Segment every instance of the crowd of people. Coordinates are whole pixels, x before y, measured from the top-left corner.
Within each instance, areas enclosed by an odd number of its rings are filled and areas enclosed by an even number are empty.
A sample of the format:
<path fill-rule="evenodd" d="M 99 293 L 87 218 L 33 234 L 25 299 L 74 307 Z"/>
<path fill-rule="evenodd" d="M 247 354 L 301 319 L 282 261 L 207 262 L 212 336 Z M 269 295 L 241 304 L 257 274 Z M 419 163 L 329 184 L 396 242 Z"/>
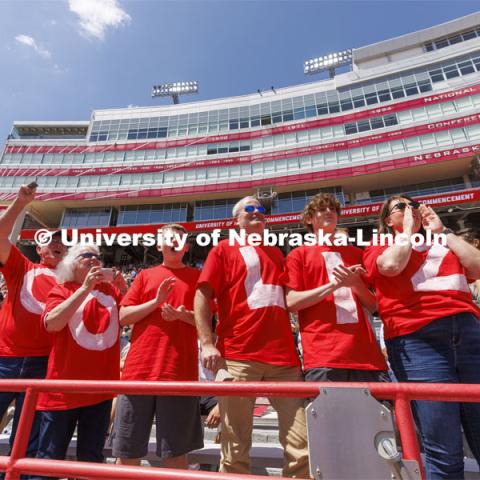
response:
<path fill-rule="evenodd" d="M 474 300 L 480 276 L 480 253 L 477 237 L 469 232 L 462 237 L 446 227 L 431 208 L 401 194 L 386 200 L 380 212 L 379 230 L 407 240 L 419 232 L 443 233 L 447 244 L 413 246 L 409 241 L 361 249 L 352 245 L 306 245 L 293 249 L 285 259 L 279 247 L 263 245 L 236 245 L 223 240 L 210 251 L 201 270 L 183 263 L 189 244 L 163 243 L 157 247 L 163 256 L 160 266 L 113 270 L 103 268 L 98 246 L 80 243 L 67 250 L 56 233 L 49 245 L 37 246 L 40 264 L 31 263 L 8 239 L 17 216 L 35 198 L 35 190 L 22 185 L 15 200 L 0 219 L 0 264 L 8 291 L 0 312 L 0 378 L 32 378 L 94 380 L 119 380 L 121 327 L 131 327 L 131 338 L 123 356 L 122 380 L 198 381 L 199 344 L 202 366 L 213 375 L 238 381 L 312 381 L 389 382 L 387 362 L 369 322 L 369 313 L 376 313 L 383 322 L 388 361 L 397 380 L 407 382 L 480 383 L 480 310 Z M 167 468 L 187 468 L 187 453 L 204 446 L 199 399 L 195 397 L 130 395 L 118 396 L 111 437 L 114 455 L 120 465 L 138 465 L 147 452 L 152 422 L 156 422 L 157 454 Z M 77 460 L 102 462 L 104 443 L 110 423 L 112 394 L 41 393 L 28 447 L 28 456 L 63 460 L 76 427 L 77 431 Z M 425 455 L 425 467 L 427 479 L 463 478 L 462 427 L 475 458 L 480 461 L 480 404 L 421 401 L 412 404 Z M 222 426 L 220 471 L 230 473 L 248 473 L 253 420 L 254 397 L 220 397 L 215 415 Z M 304 400 L 272 397 L 270 403 L 278 414 L 279 438 L 284 450 L 284 477 L 310 478 Z M 305 205 L 302 221 L 311 233 L 336 234 L 341 211 L 335 195 L 320 193 Z M 256 197 L 241 198 L 232 211 L 236 227 L 248 234 L 261 234 L 265 228 L 265 209 Z M 16 406 L 11 442 L 14 438 L 24 396 L 17 393 L 0 393 L 0 417 L 14 399 Z M 293 312 L 297 316 L 302 355 L 300 361 L 290 321 Z M 171 223 L 162 230 L 186 235 L 184 227 Z"/>

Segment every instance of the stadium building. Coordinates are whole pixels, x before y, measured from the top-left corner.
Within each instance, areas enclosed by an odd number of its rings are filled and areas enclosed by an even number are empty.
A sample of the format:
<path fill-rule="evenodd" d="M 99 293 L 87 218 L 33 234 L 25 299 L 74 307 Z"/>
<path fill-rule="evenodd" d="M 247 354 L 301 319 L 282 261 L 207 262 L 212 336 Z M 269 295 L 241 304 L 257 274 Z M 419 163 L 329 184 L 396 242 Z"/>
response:
<path fill-rule="evenodd" d="M 181 222 L 193 234 L 231 226 L 231 209 L 238 199 L 249 194 L 258 194 L 270 209 L 269 228 L 281 231 L 301 229 L 299 215 L 310 196 L 320 191 L 334 192 L 344 206 L 341 224 L 351 229 L 361 227 L 369 231 L 376 223 L 381 202 L 391 194 L 403 192 L 433 205 L 452 229 L 477 224 L 480 218 L 480 12 L 437 26 L 352 50 L 352 70 L 329 79 L 237 97 L 163 106 L 94 110 L 90 120 L 69 122 L 15 121 L 1 157 L 0 202 L 7 206 L 23 183 L 38 182 L 38 194 L 23 224 L 21 242 L 31 245 L 35 227 L 46 226 L 108 232 L 154 232 L 166 222 Z M 149 254 L 141 248 L 117 248 L 109 250 L 111 262 L 124 263 L 146 259 Z M 191 252 L 192 258 L 204 258 L 206 252 L 196 245 Z"/>

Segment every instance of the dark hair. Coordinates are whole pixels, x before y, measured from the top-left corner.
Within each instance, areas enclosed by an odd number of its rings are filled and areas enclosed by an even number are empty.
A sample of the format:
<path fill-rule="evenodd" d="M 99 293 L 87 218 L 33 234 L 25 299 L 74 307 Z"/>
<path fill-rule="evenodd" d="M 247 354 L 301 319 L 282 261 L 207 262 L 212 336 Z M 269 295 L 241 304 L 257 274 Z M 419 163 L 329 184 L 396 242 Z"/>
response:
<path fill-rule="evenodd" d="M 405 199 L 411 202 L 415 201 L 407 195 L 398 194 L 400 195 L 395 195 L 390 197 L 384 201 L 380 210 L 379 225 L 378 229 L 380 233 L 389 233 L 393 234 L 394 232 L 392 228 L 385 223 L 386 219 L 390 216 L 391 202 L 395 200 L 401 200 Z"/>
<path fill-rule="evenodd" d="M 307 221 L 312 219 L 313 215 L 323 207 L 329 207 L 335 210 L 339 217 L 341 213 L 341 208 L 340 203 L 335 195 L 331 193 L 318 193 L 305 205 L 304 210 L 302 214 L 302 222 L 311 233 L 313 230 L 311 224 Z"/>

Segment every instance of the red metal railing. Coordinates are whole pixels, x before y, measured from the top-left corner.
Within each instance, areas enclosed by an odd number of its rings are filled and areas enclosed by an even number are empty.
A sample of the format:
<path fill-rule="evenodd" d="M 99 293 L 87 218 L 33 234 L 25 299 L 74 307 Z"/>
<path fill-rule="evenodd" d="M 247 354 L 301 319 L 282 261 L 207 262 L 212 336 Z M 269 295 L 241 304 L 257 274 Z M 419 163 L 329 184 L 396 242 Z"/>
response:
<path fill-rule="evenodd" d="M 421 459 L 410 404 L 411 400 L 426 400 L 464 402 L 480 402 L 480 385 L 460 384 L 378 383 L 325 383 L 303 382 L 227 382 L 223 383 L 203 382 L 118 382 L 35 380 L 0 380 L 0 391 L 20 392 L 25 390 L 26 396 L 14 444 L 10 456 L 0 456 L 0 471 L 6 471 L 6 480 L 18 480 L 21 473 L 56 476 L 72 476 L 91 479 L 119 479 L 210 480 L 214 478 L 219 480 L 236 479 L 260 480 L 266 477 L 154 468 L 133 467 L 79 462 L 25 458 L 29 434 L 33 420 L 38 392 L 97 393 L 194 396 L 199 395 L 263 397 L 314 397 L 318 395 L 320 388 L 352 388 L 369 389 L 373 396 L 379 400 L 393 400 L 396 419 L 400 435 L 404 460 L 416 460 L 421 467 Z"/>

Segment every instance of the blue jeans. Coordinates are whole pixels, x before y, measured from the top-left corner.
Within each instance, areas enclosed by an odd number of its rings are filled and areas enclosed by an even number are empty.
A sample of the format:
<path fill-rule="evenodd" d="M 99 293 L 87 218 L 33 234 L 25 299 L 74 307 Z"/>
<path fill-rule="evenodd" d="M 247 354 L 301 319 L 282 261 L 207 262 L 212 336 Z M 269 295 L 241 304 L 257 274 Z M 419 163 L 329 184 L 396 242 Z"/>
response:
<path fill-rule="evenodd" d="M 41 411 L 40 437 L 37 458 L 64 460 L 66 456 L 67 450 L 75 430 L 77 426 L 77 460 L 102 463 L 104 459 L 103 450 L 109 425 L 112 403 L 112 399 L 97 404 L 65 410 Z M 44 479 L 48 477 L 31 477 Z"/>
<path fill-rule="evenodd" d="M 21 379 L 44 378 L 46 374 L 48 361 L 48 357 L 43 356 L 39 357 L 0 357 L 0 379 Z M 15 410 L 12 431 L 10 438 L 10 447 L 12 447 L 16 432 L 24 400 L 24 393 L 16 392 L 0 392 L 0 418 L 3 417 L 12 401 L 15 400 Z M 35 457 L 38 449 L 38 439 L 40 418 L 37 412 L 33 421 L 27 452 L 27 457 Z"/>
<path fill-rule="evenodd" d="M 480 384 L 480 322 L 472 313 L 461 313 L 438 319 L 413 333 L 391 339 L 386 342 L 390 363 L 399 382 L 460 383 Z M 480 462 L 480 403 L 437 402 L 431 401 L 416 401 L 412 403 L 414 417 L 420 432 L 425 452 L 425 467 L 427 479 L 464 479 L 462 426 L 469 445 L 477 461 Z"/>

